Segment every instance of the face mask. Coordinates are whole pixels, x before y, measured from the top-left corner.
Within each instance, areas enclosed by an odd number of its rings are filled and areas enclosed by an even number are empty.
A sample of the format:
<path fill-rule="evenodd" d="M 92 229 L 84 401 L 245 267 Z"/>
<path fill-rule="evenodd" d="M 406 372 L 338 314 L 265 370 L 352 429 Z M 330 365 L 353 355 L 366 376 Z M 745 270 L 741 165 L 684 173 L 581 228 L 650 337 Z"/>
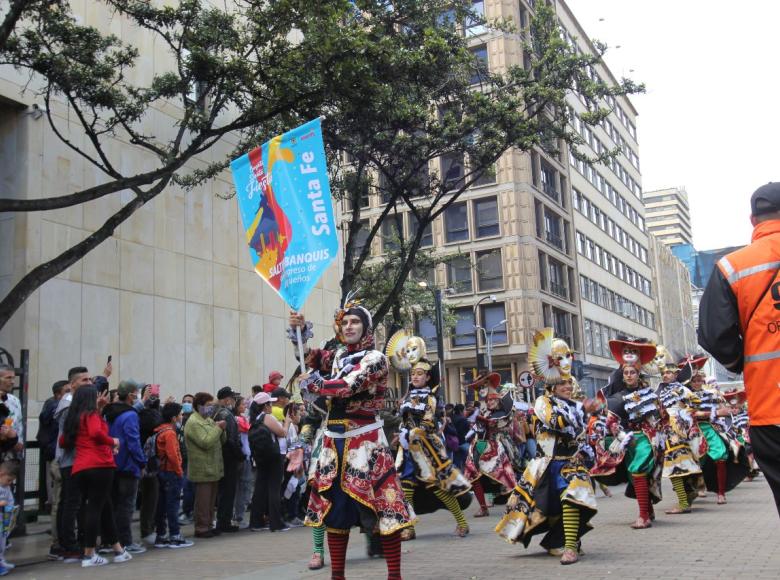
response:
<path fill-rule="evenodd" d="M 182 412 L 186 414 L 191 414 L 193 411 L 193 407 L 192 403 L 188 402 L 186 402 L 182 404 Z"/>
<path fill-rule="evenodd" d="M 213 405 L 205 405 L 201 407 L 201 414 L 202 414 L 206 417 L 210 417 L 214 415 L 215 410 Z"/>

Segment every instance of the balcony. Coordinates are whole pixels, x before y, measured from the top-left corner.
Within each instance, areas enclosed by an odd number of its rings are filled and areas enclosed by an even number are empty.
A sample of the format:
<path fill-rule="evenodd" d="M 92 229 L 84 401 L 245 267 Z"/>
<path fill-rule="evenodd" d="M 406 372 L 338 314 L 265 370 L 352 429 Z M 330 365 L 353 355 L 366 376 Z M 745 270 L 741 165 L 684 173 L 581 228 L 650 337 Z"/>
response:
<path fill-rule="evenodd" d="M 566 300 L 570 299 L 567 287 L 565 285 L 550 281 L 550 291 L 554 294 Z"/>
<path fill-rule="evenodd" d="M 564 246 L 562 237 L 558 234 L 548 230 L 545 233 L 545 238 L 548 243 L 554 246 L 564 252 Z"/>

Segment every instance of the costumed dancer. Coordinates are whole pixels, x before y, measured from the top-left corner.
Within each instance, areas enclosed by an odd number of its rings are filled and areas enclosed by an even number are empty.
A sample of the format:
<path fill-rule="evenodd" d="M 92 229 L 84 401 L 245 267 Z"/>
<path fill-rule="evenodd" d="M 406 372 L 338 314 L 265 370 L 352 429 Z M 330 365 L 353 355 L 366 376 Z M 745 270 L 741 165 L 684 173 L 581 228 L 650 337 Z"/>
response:
<path fill-rule="evenodd" d="M 744 446 L 750 470 L 744 480 L 750 482 L 759 474 L 760 469 L 753 455 L 750 441 L 749 428 L 749 418 L 747 410 L 746 391 L 742 389 L 724 393 L 724 397 L 733 410 L 732 415 L 732 426 L 739 442 Z"/>
<path fill-rule="evenodd" d="M 508 447 L 508 434 L 513 422 L 513 401 L 510 392 L 503 393 L 499 392 L 500 377 L 499 373 L 491 373 L 480 377 L 473 383 L 465 387 L 477 389 L 479 405 L 469 419 L 473 425 L 466 437 L 471 443 L 465 465 L 464 474 L 470 482 L 480 507 L 474 517 L 485 517 L 490 515 L 484 493 L 489 492 L 499 496 L 507 496 L 517 484 Z"/>
<path fill-rule="evenodd" d="M 597 455 L 596 464 L 591 471 L 591 475 L 611 485 L 627 482 L 625 494 L 638 500 L 639 516 L 631 526 L 635 529 L 651 528 L 651 522 L 655 517 L 652 505 L 662 499 L 660 480 L 663 463 L 662 436 L 660 429 L 660 403 L 656 391 L 641 378 L 640 369 L 654 358 L 656 349 L 654 344 L 639 340 L 617 339 L 609 342 L 611 352 L 620 366 L 617 372 L 612 375 L 610 383 L 601 391 L 606 397 L 608 410 L 606 426 L 613 439 L 603 446 L 609 453 Z"/>
<path fill-rule="evenodd" d="M 331 579 L 343 579 L 347 546 L 351 527 L 358 526 L 369 531 L 377 529 L 381 535 L 389 580 L 400 580 L 400 531 L 413 523 L 414 515 L 411 507 L 406 504 L 390 451 L 377 414 L 383 406 L 387 385 L 388 363 L 384 354 L 375 349 L 371 316 L 367 309 L 350 301 L 349 296 L 344 306 L 336 313 L 335 328 L 342 345 L 331 356 L 331 374 L 322 374 L 326 369 L 316 369 L 301 380 L 301 390 L 327 398 L 327 410 L 321 448 L 310 487 L 310 495 L 305 524 L 312 527 L 326 526 L 331 563 Z M 295 328 L 300 326 L 305 340 L 312 337 L 311 327 L 299 313 L 290 314 L 290 339 L 295 339 Z"/>
<path fill-rule="evenodd" d="M 555 357 L 549 356 L 553 343 L 553 329 L 547 328 L 536 333 L 529 357 L 535 374 L 545 379 L 545 393 L 535 400 L 537 457 L 530 461 L 508 502 L 506 513 L 495 529 L 498 534 L 511 543 L 521 542 L 527 547 L 533 535 L 547 533 L 540 544 L 551 554 L 561 556 L 561 564 L 573 564 L 579 560 L 581 536 L 592 528 L 589 522 L 597 510 L 595 494 L 587 464 L 592 458 L 593 452 L 587 437 L 588 414 L 598 412 L 603 403 L 594 399 L 574 400 L 573 395 L 575 390 L 573 377 L 564 374 Z M 555 339 L 557 348 L 563 341 Z"/>
<path fill-rule="evenodd" d="M 705 388 L 705 375 L 700 369 L 708 357 L 697 357 L 680 364 L 690 364 L 694 369 L 688 385 L 694 395 L 695 410 L 694 415 L 703 437 L 699 455 L 705 484 L 708 491 L 715 491 L 717 495 L 717 504 L 722 505 L 727 503 L 726 494 L 743 480 L 750 469 L 743 449 L 732 447 L 722 427 L 716 426 L 718 417 L 730 416 L 730 410 L 725 406 L 723 397 L 716 387 Z"/>
<path fill-rule="evenodd" d="M 663 427 L 665 436 L 663 466 L 663 477 L 669 478 L 678 500 L 678 506 L 665 511 L 668 515 L 691 513 L 691 505 L 697 494 L 697 484 L 701 477 L 701 468 L 691 446 L 691 439 L 699 435 L 694 416 L 694 394 L 680 382 L 680 379 L 687 380 L 685 376 L 689 367 L 682 370 L 668 360 L 659 361 L 657 356 L 655 361 L 661 374 L 661 381 L 657 392 L 664 410 Z"/>
<path fill-rule="evenodd" d="M 465 537 L 470 531 L 457 497 L 469 493 L 471 484 L 454 465 L 448 456 L 440 430 L 440 422 L 437 416 L 437 398 L 435 393 L 438 387 L 438 374 L 435 367 L 425 358 L 420 358 L 411 364 L 410 388 L 400 407 L 402 423 L 399 439 L 401 444 L 396 464 L 407 501 L 413 505 L 416 514 L 429 513 L 443 506 L 451 512 L 456 521 L 455 536 Z M 415 538 L 414 526 L 402 530 L 402 541 Z"/>

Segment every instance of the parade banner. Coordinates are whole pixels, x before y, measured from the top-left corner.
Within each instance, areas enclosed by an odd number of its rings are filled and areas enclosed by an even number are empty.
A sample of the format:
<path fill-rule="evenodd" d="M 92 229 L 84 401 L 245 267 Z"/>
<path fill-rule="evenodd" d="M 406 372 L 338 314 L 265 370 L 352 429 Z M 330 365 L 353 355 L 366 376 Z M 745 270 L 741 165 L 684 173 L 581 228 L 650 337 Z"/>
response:
<path fill-rule="evenodd" d="M 320 119 L 316 119 L 272 139 L 230 163 L 248 246 L 255 270 L 281 297 L 292 309 L 299 310 L 324 272 L 337 255 L 338 243 L 321 128 Z"/>

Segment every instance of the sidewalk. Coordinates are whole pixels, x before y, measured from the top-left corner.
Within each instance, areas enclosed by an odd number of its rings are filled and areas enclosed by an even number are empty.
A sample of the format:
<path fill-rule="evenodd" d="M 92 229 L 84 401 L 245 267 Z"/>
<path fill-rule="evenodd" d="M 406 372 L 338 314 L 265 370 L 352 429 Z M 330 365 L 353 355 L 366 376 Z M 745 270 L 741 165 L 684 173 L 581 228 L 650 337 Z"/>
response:
<path fill-rule="evenodd" d="M 453 537 L 454 521 L 448 511 L 423 516 L 417 528 L 418 540 L 403 544 L 403 573 L 406 580 L 428 579 L 503 580 L 528 576 L 542 578 L 637 578 L 702 580 L 743 577 L 761 580 L 780 578 L 780 553 L 777 549 L 780 523 L 770 492 L 763 478 L 743 484 L 728 495 L 729 504 L 717 507 L 714 495 L 695 503 L 693 515 L 666 516 L 662 511 L 674 505 L 671 487 L 665 482 L 665 500 L 655 508 L 659 518 L 650 530 L 631 530 L 628 525 L 636 517 L 636 504 L 617 491 L 612 499 L 599 497 L 599 513 L 593 521 L 595 528 L 582 540 L 586 554 L 578 565 L 564 567 L 541 550 L 536 539 L 527 549 L 502 542 L 492 531 L 503 510 L 493 507 L 490 518 L 474 519 L 468 514 L 473 533 L 465 539 Z M 195 547 L 177 550 L 152 548 L 127 563 L 94 569 L 81 569 L 79 565 L 44 561 L 48 546 L 48 534 L 15 539 L 7 560 L 21 565 L 11 576 L 28 579 L 110 578 L 114 580 L 205 578 L 235 578 L 246 580 L 258 578 L 324 580 L 330 577 L 329 567 L 313 573 L 305 568 L 311 553 L 311 532 L 305 527 L 282 533 L 244 531 L 209 540 L 196 540 Z M 347 578 L 366 580 L 384 580 L 385 572 L 384 560 L 369 560 L 365 555 L 365 539 L 356 532 L 351 535 L 347 566 Z M 191 526 L 184 529 L 191 535 Z"/>

